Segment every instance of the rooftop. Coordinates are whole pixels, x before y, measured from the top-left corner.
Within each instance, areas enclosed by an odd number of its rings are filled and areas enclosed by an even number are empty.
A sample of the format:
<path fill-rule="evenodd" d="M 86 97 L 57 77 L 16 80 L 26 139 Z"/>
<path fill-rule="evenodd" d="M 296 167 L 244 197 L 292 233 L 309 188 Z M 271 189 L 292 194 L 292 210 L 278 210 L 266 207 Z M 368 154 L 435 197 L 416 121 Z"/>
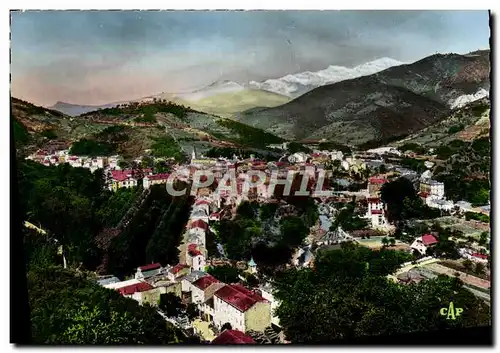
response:
<path fill-rule="evenodd" d="M 201 220 L 197 220 L 193 222 L 192 222 L 190 226 L 190 229 L 196 228 L 200 228 L 204 230 L 207 230 L 208 228 L 208 224 L 205 222 Z"/>
<path fill-rule="evenodd" d="M 263 297 L 256 293 L 249 290 L 241 285 L 237 284 L 233 284 L 231 285 L 227 285 L 218 290 L 215 294 L 217 297 L 234 307 L 242 312 L 248 311 L 247 310 L 258 302 L 267 302 Z"/>
<path fill-rule="evenodd" d="M 143 271 L 147 271 L 161 268 L 161 264 L 159 263 L 154 263 L 139 267 L 140 270 Z"/>
<path fill-rule="evenodd" d="M 238 330 L 225 330 L 210 343 L 213 344 L 255 344 L 256 342 L 249 336 L 242 332 Z"/>
<path fill-rule="evenodd" d="M 202 290 L 204 290 L 214 283 L 218 283 L 221 282 L 214 277 L 210 275 L 208 275 L 203 277 L 202 277 L 197 280 L 194 283 L 193 281 L 193 285 Z"/>
<path fill-rule="evenodd" d="M 129 295 L 133 294 L 137 292 L 141 292 L 150 290 L 154 288 L 151 284 L 145 282 L 142 282 L 134 284 L 124 287 L 118 288 L 117 290 L 123 295 Z"/>
<path fill-rule="evenodd" d="M 439 242 L 433 235 L 430 234 L 426 234 L 422 236 L 422 241 L 426 246 L 436 244 Z"/>
<path fill-rule="evenodd" d="M 186 268 L 188 268 L 190 267 L 184 264 L 177 264 L 169 270 L 169 272 L 175 274 Z"/>

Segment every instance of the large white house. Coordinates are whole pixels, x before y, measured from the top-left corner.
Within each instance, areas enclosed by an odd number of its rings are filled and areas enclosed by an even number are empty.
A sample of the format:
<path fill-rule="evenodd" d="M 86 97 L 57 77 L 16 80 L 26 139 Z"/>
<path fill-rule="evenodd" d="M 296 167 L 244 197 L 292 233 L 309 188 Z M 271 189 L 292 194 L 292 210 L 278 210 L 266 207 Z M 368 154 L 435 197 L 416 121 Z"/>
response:
<path fill-rule="evenodd" d="M 213 320 L 215 325 L 220 329 L 225 323 L 230 323 L 232 328 L 245 332 L 252 330 L 263 332 L 271 323 L 271 305 L 269 301 L 265 299 L 260 295 L 238 284 L 226 285 L 215 292 L 213 297 L 214 313 Z"/>
<path fill-rule="evenodd" d="M 384 206 L 380 198 L 376 197 L 367 198 L 367 204 L 368 208 L 367 213 L 365 217 L 368 218 L 371 224 L 372 228 L 383 228 L 388 225 L 388 221 L 385 215 Z"/>
<path fill-rule="evenodd" d="M 433 235 L 429 234 L 426 234 L 422 236 L 415 239 L 415 240 L 411 245 L 411 249 L 418 251 L 420 254 L 425 255 L 426 252 L 428 248 L 432 247 L 439 243 L 439 242 Z"/>

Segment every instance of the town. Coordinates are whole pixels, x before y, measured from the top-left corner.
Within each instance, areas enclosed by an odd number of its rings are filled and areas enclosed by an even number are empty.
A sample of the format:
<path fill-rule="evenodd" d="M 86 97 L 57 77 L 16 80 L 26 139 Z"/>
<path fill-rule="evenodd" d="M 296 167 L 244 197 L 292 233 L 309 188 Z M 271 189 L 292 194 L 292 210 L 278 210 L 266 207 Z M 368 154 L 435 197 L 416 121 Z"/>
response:
<path fill-rule="evenodd" d="M 231 259 L 226 256 L 222 244 L 217 244 L 217 253 L 208 253 L 207 235 L 218 235 L 220 221 L 235 219 L 239 208 L 249 204 L 274 205 L 278 215 L 281 208 L 286 215 L 288 204 L 281 196 L 286 195 L 277 185 L 297 189 L 293 179 L 300 175 L 307 178 L 295 192 L 313 198 L 318 211 L 318 219 L 310 228 L 306 237 L 294 250 L 292 258 L 287 267 L 314 268 L 316 255 L 321 249 L 337 247 L 344 243 L 354 243 L 371 249 L 392 248 L 412 255 L 412 260 L 401 265 L 389 278 L 405 285 L 441 275 L 458 276 L 464 281 L 465 287 L 489 304 L 489 224 L 481 221 L 483 216 L 489 216 L 489 204 L 473 208 L 470 202 L 446 200 L 444 183 L 432 179 L 432 162 L 425 162 L 426 170 L 420 173 L 397 163 L 403 158 L 416 158 L 413 151 L 401 151 L 393 147 L 372 149 L 345 154 L 341 151 L 319 149 L 326 141 L 304 141 L 311 152 L 288 152 L 287 143 L 268 146 L 282 152 L 277 161 L 267 161 L 251 156 L 245 159 L 235 155 L 231 158 L 210 158 L 197 154 L 195 147 L 185 163 L 170 162 L 168 172 L 154 172 L 154 168 L 141 168 L 141 158 L 135 160 L 136 166 L 131 169 L 121 169 L 121 156 L 97 156 L 91 157 L 71 155 L 69 149 L 57 150 L 53 149 L 39 150 L 26 158 L 47 166 L 65 164 L 75 168 L 88 168 L 92 173 L 102 169 L 108 190 L 116 191 L 122 188 L 138 188 L 147 194 L 153 186 L 171 189 L 177 180 L 192 186 L 190 192 L 194 199 L 179 248 L 179 263 L 175 265 L 156 263 L 143 264 L 124 281 L 111 274 L 99 274 L 98 283 L 140 303 L 154 305 L 163 317 L 188 335 L 195 335 L 202 341 L 222 344 L 233 343 L 288 343 L 275 311 L 280 301 L 273 296 L 273 286 L 260 271 L 259 264 L 253 257 L 245 261 Z M 438 230 L 412 234 L 403 233 L 395 237 L 396 228 L 382 194 L 384 185 L 403 179 L 412 186 L 422 203 L 435 212 L 434 222 L 439 225 Z M 441 236 L 439 230 L 453 228 L 453 239 L 459 258 L 453 261 L 434 249 L 439 246 Z M 207 272 L 221 266 L 225 268 L 233 266 L 238 274 L 236 282 L 227 282 Z M 350 220 L 339 220 L 348 208 L 351 208 Z M 180 308 L 176 311 L 168 309 L 174 302 Z M 227 175 L 235 175 L 235 185 L 231 186 L 232 181 Z M 262 179 L 260 183 L 253 183 L 255 175 Z M 358 218 L 360 226 L 348 224 Z M 273 187 L 269 187 L 273 178 L 276 183 Z M 326 173 L 326 182 L 320 177 Z M 313 193 L 317 189 L 326 193 Z M 227 186 L 222 192 L 219 186 Z"/>

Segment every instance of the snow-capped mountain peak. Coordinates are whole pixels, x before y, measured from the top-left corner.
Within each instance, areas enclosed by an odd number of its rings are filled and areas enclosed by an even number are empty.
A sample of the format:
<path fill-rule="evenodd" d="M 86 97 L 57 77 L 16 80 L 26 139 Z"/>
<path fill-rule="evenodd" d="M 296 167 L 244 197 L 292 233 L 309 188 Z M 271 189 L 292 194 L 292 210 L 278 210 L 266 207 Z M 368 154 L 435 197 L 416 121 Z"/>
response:
<path fill-rule="evenodd" d="M 241 91 L 246 89 L 244 86 L 234 81 L 225 80 L 223 81 L 216 81 L 211 84 L 199 89 L 186 93 L 177 93 L 171 95 L 188 101 L 197 101 L 212 96 L 223 93 L 227 93 Z"/>
<path fill-rule="evenodd" d="M 384 70 L 390 67 L 406 64 L 390 58 L 385 57 L 363 64 L 359 65 L 353 68 L 349 68 L 341 66 L 331 65 L 325 69 L 314 72 L 308 71 L 294 74 L 290 74 L 277 79 L 271 79 L 261 82 L 252 81 L 248 84 L 252 87 L 284 95 L 291 97 L 295 97 L 317 87 L 359 77 L 373 74 Z"/>

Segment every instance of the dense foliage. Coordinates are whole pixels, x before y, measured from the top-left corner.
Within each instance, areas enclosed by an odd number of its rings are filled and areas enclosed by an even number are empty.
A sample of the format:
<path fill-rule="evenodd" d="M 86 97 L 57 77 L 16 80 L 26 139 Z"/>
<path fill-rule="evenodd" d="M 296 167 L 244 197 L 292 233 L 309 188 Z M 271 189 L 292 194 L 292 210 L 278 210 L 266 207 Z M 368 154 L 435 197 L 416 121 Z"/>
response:
<path fill-rule="evenodd" d="M 444 183 L 447 198 L 455 201 L 464 200 L 471 202 L 475 206 L 487 204 L 490 199 L 490 185 L 491 143 L 488 136 L 473 141 L 469 143 L 458 140 L 452 141 L 448 145 L 441 147 L 438 153 L 442 159 L 446 159 L 443 167 L 435 169 L 435 179 Z"/>
<path fill-rule="evenodd" d="M 13 130 L 13 136 L 15 144 L 19 147 L 24 145 L 30 141 L 31 137 L 26 128 L 18 119 L 11 115 L 11 119 Z"/>
<path fill-rule="evenodd" d="M 238 275 L 242 272 L 235 267 L 231 266 L 218 266 L 216 267 L 208 267 L 207 272 L 216 278 L 220 281 L 224 283 L 236 283 L 240 281 Z"/>
<path fill-rule="evenodd" d="M 17 103 L 16 108 L 28 114 L 29 115 L 44 115 L 49 114 L 56 117 L 64 117 L 64 114 L 56 110 L 54 110 L 35 105 L 26 101 L 21 100 L 16 98 L 11 98 L 12 103 Z"/>
<path fill-rule="evenodd" d="M 162 137 L 155 138 L 154 142 L 151 147 L 152 151 L 151 154 L 156 157 L 173 158 L 178 161 L 181 161 L 184 157 L 184 156 L 178 143 L 171 137 L 164 136 Z"/>
<path fill-rule="evenodd" d="M 278 276 L 275 282 L 277 290 L 275 297 L 282 301 L 277 310 L 281 325 L 284 329 L 286 337 L 294 343 L 328 343 L 335 340 L 372 335 L 386 335 L 419 331 L 438 330 L 454 327 L 489 325 L 491 320 L 489 308 L 471 293 L 462 287 L 462 283 L 456 278 L 442 277 L 407 286 L 394 283 L 386 277 L 407 260 L 405 253 L 385 249 L 377 252 L 350 244 L 345 244 L 342 249 L 325 252 L 315 260 L 315 269 L 290 269 Z M 448 306 L 450 301 L 465 310 L 459 320 L 448 320 L 440 314 L 440 308 Z"/>
<path fill-rule="evenodd" d="M 99 142 L 95 140 L 84 138 L 80 140 L 73 143 L 70 149 L 70 154 L 74 155 L 89 156 L 107 156 L 111 155 L 116 152 L 115 148 L 111 145 L 103 142 Z"/>
<path fill-rule="evenodd" d="M 218 119 L 217 122 L 218 124 L 231 130 L 238 137 L 230 138 L 229 139 L 246 146 L 265 148 L 268 144 L 274 144 L 283 142 L 283 139 L 280 138 L 259 128 L 252 127 L 234 120 L 226 119 Z"/>
<path fill-rule="evenodd" d="M 156 344 L 181 343 L 184 337 L 180 331 L 167 322 L 157 313 L 155 309 L 147 305 L 140 306 L 135 300 L 122 297 L 118 292 L 102 287 L 95 283 L 85 273 L 64 270 L 59 266 L 32 268 L 28 275 L 29 299 L 31 311 L 31 316 L 33 343 L 38 344 Z"/>
<path fill-rule="evenodd" d="M 104 115 L 118 116 L 123 115 L 136 115 L 140 114 L 149 119 L 157 113 L 170 113 L 175 115 L 182 120 L 186 117 L 187 113 L 193 111 L 193 109 L 164 100 L 160 99 L 156 99 L 152 102 L 133 102 L 126 104 L 119 105 L 115 107 L 102 109 L 95 111 L 83 114 L 83 116 L 89 116 L 98 113 Z"/>

